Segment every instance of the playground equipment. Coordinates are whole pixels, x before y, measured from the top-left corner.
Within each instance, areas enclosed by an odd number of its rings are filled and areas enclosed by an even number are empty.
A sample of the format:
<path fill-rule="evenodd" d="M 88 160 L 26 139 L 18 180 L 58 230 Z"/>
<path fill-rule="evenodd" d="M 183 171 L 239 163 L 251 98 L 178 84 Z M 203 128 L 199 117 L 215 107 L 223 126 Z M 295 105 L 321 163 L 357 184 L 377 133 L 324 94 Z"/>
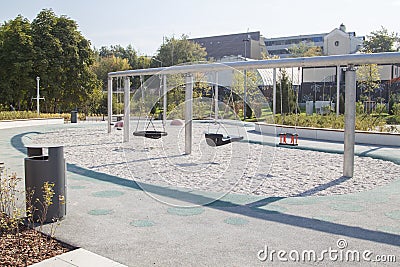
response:
<path fill-rule="evenodd" d="M 192 74 L 198 72 L 214 72 L 231 68 L 239 70 L 272 68 L 276 74 L 276 68 L 297 67 L 314 67 L 337 66 L 340 68 L 345 67 L 345 128 L 343 176 L 352 178 L 354 170 L 354 148 L 355 126 L 355 114 L 356 70 L 355 66 L 365 64 L 395 64 L 400 62 L 400 52 L 388 52 L 386 53 L 364 54 L 338 55 L 332 56 L 322 56 L 306 58 L 290 58 L 267 60 L 244 61 L 230 62 L 222 64 L 214 63 L 177 66 L 166 68 L 143 69 L 112 72 L 108 74 L 108 119 L 111 120 L 112 110 L 112 94 L 112 79 L 118 77 L 130 77 L 144 75 L 153 75 L 162 73 L 166 79 L 165 75 L 170 74 L 186 74 L 185 103 L 185 153 L 190 155 L 192 142 L 192 111 L 193 81 Z M 126 113 L 129 113 L 129 101 L 125 102 L 124 130 L 127 129 L 126 125 L 129 118 Z M 276 107 L 276 84 L 273 85 L 273 110 L 275 113 Z M 129 133 L 124 132 L 124 142 Z M 125 86 L 125 94 L 129 96 L 129 86 L 127 92 Z M 111 132 L 110 120 L 108 126 L 108 132 Z M 164 98 L 167 96 L 164 92 Z M 274 83 L 276 81 L 274 76 Z"/>
<path fill-rule="evenodd" d="M 280 138 L 279 145 L 283 146 L 287 145 L 292 146 L 298 146 L 298 134 L 296 133 L 280 133 L 279 136 Z M 289 136 L 290 140 L 290 142 L 287 141 Z"/>
<path fill-rule="evenodd" d="M 208 128 L 205 134 L 206 143 L 210 146 L 216 147 L 239 141 L 244 138 L 241 136 L 237 136 L 235 137 L 231 136 L 227 133 L 225 136 L 218 131 L 221 129 L 221 122 L 219 121 L 218 96 L 218 83 L 217 79 L 218 75 L 217 73 L 215 74 L 216 80 L 214 86 L 214 90 L 212 96 L 210 116 L 210 120 L 212 120 L 212 102 L 215 105 L 214 110 L 215 114 L 213 123 L 218 125 L 218 126 L 214 134 L 210 132 L 210 123 L 208 124 Z M 224 114 L 226 113 L 230 103 L 230 101 L 234 107 L 233 94 L 232 90 L 229 90 L 230 92 L 227 104 L 225 105 Z M 232 109 L 235 110 L 235 108 Z"/>
<path fill-rule="evenodd" d="M 143 78 L 144 77 L 140 76 L 140 80 L 141 88 L 140 86 L 141 93 L 141 97 L 142 105 L 140 109 L 140 114 L 137 123 L 135 131 L 133 133 L 134 136 L 143 137 L 153 139 L 158 139 L 162 137 L 167 135 L 167 133 L 165 130 L 164 119 L 162 124 L 163 130 L 157 130 L 153 122 L 153 119 L 155 111 L 154 105 L 151 109 L 149 116 L 148 122 L 145 129 L 141 131 L 138 130 L 142 112 L 145 105 L 144 94 L 145 86 L 144 88 L 143 82 Z M 152 125 L 152 130 L 149 130 L 150 125 Z M 159 100 L 161 97 L 160 92 L 159 94 Z M 161 83 L 160 86 L 161 88 Z"/>

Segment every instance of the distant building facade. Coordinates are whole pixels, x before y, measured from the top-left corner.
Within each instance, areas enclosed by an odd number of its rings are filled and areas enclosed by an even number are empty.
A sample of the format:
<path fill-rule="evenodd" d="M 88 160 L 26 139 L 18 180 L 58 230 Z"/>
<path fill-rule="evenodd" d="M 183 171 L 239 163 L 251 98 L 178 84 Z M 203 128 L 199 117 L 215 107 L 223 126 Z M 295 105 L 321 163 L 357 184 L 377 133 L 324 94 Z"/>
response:
<path fill-rule="evenodd" d="M 225 35 L 188 39 L 206 48 L 207 59 L 220 62 L 247 60 L 255 60 L 262 59 L 265 55 L 276 56 L 283 58 L 293 57 L 290 53 L 290 47 L 303 43 L 307 45 L 320 47 L 324 55 L 340 55 L 357 53 L 362 48 L 365 37 L 361 36 L 356 36 L 356 32 L 347 32 L 345 25 L 341 24 L 338 28 L 326 33 L 292 36 L 273 38 L 264 38 L 259 31 Z M 286 72 L 290 73 L 289 78 L 298 94 L 298 98 L 299 102 L 313 101 L 332 101 L 337 103 L 336 94 L 337 67 L 315 67 L 315 68 L 287 69 Z M 376 89 L 373 93 L 373 99 L 384 99 L 384 101 L 388 101 L 390 94 L 394 92 L 400 93 L 400 67 L 397 63 L 393 65 L 383 65 L 379 66 L 379 70 L 381 83 L 381 87 Z M 272 74 L 271 70 L 258 70 L 260 81 L 259 86 L 267 97 L 272 96 Z M 220 81 L 229 88 L 231 80 L 231 76 L 227 75 Z M 340 70 L 340 75 L 341 85 L 340 92 L 344 93 L 344 72 Z M 359 100 L 362 93 L 360 88 L 357 88 L 357 100 Z"/>
<path fill-rule="evenodd" d="M 344 24 L 341 24 L 340 27 L 333 30 L 329 33 L 324 36 L 323 51 L 324 55 L 334 55 L 353 54 L 357 52 L 362 48 L 363 44 L 365 38 L 356 36 L 355 32 L 347 32 Z"/>
<path fill-rule="evenodd" d="M 266 38 L 265 41 L 266 47 L 269 54 L 278 56 L 281 58 L 291 57 L 290 48 L 301 43 L 311 46 L 315 46 L 320 47 L 324 55 L 352 54 L 357 52 L 362 46 L 364 41 L 364 37 L 357 37 L 355 32 L 347 32 L 344 24 L 341 24 L 339 28 L 336 28 L 329 33 L 325 33 L 293 36 L 273 38 Z"/>
<path fill-rule="evenodd" d="M 319 47 L 323 50 L 324 42 L 324 37 L 327 35 L 324 33 L 322 34 L 317 34 L 303 35 L 283 37 L 271 38 L 265 38 L 265 42 L 267 50 L 270 55 L 279 56 L 280 58 L 284 58 L 291 57 L 291 54 L 289 48 L 295 45 L 302 43 Z"/>
<path fill-rule="evenodd" d="M 235 34 L 215 36 L 189 39 L 205 48 L 207 53 L 207 59 L 212 60 L 219 61 L 225 57 L 236 56 L 241 56 L 246 58 L 255 59 L 262 59 L 262 55 L 268 52 L 265 45 L 264 38 L 259 31 L 251 32 Z"/>

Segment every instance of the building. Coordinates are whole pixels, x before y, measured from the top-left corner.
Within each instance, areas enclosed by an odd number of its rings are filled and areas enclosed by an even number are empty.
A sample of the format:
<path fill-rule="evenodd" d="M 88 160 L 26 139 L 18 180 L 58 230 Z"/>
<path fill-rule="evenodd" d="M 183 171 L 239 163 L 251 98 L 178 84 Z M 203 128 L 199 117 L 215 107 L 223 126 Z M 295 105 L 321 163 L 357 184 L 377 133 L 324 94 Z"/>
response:
<path fill-rule="evenodd" d="M 235 34 L 189 39 L 195 42 L 206 48 L 207 54 L 207 59 L 220 62 L 247 60 L 255 60 L 262 59 L 264 55 L 274 55 L 283 58 L 291 57 L 290 51 L 290 47 L 302 43 L 307 45 L 320 47 L 324 55 L 334 55 L 353 54 L 358 52 L 362 47 L 364 40 L 364 36 L 356 36 L 356 32 L 348 32 L 344 24 L 342 24 L 338 27 L 327 33 L 291 36 L 274 38 L 264 38 L 259 31 Z M 317 67 L 313 68 L 303 68 L 299 71 L 287 69 L 291 82 L 298 91 L 299 102 L 314 101 L 330 101 L 337 102 L 336 89 L 337 67 Z M 394 92 L 400 91 L 400 67 L 397 65 L 381 65 L 379 69 L 381 83 L 381 87 L 375 90 L 372 95 L 372 100 L 385 99 L 382 101 L 388 101 L 390 94 Z M 271 70 L 257 70 L 259 78 L 259 87 L 267 90 L 271 90 L 272 78 Z M 220 79 L 225 86 L 229 87 L 231 82 L 231 76 L 226 74 L 226 77 Z M 341 69 L 340 74 L 341 85 L 340 92 L 344 93 L 344 73 Z M 358 86 L 357 93 L 357 100 L 361 100 L 362 91 Z M 266 91 L 266 96 L 270 93 Z"/>
<path fill-rule="evenodd" d="M 323 33 L 321 34 L 317 34 L 303 35 L 283 37 L 271 38 L 266 38 L 265 41 L 267 51 L 271 55 L 278 56 L 282 58 L 292 57 L 291 56 L 289 48 L 295 45 L 302 43 L 319 47 L 323 50 L 324 42 L 324 37 L 328 34 Z"/>
<path fill-rule="evenodd" d="M 352 54 L 357 52 L 362 46 L 365 37 L 357 37 L 355 32 L 347 32 L 344 23 L 337 28 L 333 29 L 330 33 L 326 33 L 292 36 L 273 38 L 264 38 L 259 31 L 242 33 L 216 36 L 188 39 L 199 44 L 206 49 L 208 60 L 220 61 L 223 57 L 240 56 L 252 59 L 262 59 L 264 55 L 275 55 L 281 58 L 291 57 L 290 48 L 301 43 L 311 46 L 315 46 L 320 47 L 324 55 Z"/>
<path fill-rule="evenodd" d="M 334 55 L 353 54 L 359 51 L 362 47 L 365 38 L 356 36 L 355 32 L 347 32 L 344 24 L 341 24 L 340 27 L 333 30 L 329 33 L 324 36 L 323 51 L 324 55 Z"/>
<path fill-rule="evenodd" d="M 259 31 L 251 32 L 235 34 L 215 36 L 189 39 L 190 40 L 201 45 L 202 47 L 206 48 L 207 55 L 207 59 L 210 60 L 220 61 L 223 57 L 237 56 L 241 56 L 246 58 L 255 59 L 262 59 L 263 55 L 267 53 L 265 45 L 264 38 Z"/>
<path fill-rule="evenodd" d="M 334 28 L 331 32 L 327 33 L 314 34 L 272 38 L 266 38 L 265 42 L 267 50 L 270 55 L 275 55 L 284 58 L 291 57 L 290 48 L 301 43 L 303 43 L 309 46 L 315 46 L 320 47 L 324 55 L 352 54 L 357 52 L 362 46 L 365 37 L 357 37 L 355 32 L 347 32 L 344 24 L 340 24 L 339 28 Z"/>

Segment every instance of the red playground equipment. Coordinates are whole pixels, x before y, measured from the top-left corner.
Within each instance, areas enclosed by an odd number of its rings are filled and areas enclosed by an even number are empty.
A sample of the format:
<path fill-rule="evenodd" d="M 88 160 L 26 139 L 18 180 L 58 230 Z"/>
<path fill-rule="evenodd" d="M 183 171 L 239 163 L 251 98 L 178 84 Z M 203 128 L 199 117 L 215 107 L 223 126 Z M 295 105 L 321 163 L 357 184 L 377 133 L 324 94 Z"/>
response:
<path fill-rule="evenodd" d="M 279 134 L 280 140 L 279 145 L 296 146 L 298 146 L 298 134 L 296 133 L 281 133 Z M 289 138 L 290 138 L 290 142 L 287 142 Z"/>

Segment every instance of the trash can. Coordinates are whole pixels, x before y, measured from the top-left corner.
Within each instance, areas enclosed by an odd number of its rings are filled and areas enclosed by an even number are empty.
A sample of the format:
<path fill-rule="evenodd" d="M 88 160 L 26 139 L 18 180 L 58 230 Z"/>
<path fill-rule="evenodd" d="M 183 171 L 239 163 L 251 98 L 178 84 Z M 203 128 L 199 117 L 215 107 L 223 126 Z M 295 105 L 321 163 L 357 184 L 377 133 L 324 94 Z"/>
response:
<path fill-rule="evenodd" d="M 27 147 L 27 153 L 28 157 L 24 159 L 25 171 L 25 190 L 27 199 L 26 206 L 28 211 L 29 205 L 33 205 L 33 218 L 34 222 L 39 222 L 39 220 L 43 215 L 43 207 L 42 202 L 44 204 L 43 189 L 45 182 L 54 183 L 53 192 L 52 203 L 48 208 L 44 222 L 46 223 L 53 222 L 54 219 L 62 219 L 66 214 L 66 194 L 65 175 L 66 165 L 63 150 L 63 146 L 59 145 L 31 145 Z"/>
<path fill-rule="evenodd" d="M 76 111 L 71 111 L 71 123 L 77 123 L 78 119 L 78 112 Z"/>

